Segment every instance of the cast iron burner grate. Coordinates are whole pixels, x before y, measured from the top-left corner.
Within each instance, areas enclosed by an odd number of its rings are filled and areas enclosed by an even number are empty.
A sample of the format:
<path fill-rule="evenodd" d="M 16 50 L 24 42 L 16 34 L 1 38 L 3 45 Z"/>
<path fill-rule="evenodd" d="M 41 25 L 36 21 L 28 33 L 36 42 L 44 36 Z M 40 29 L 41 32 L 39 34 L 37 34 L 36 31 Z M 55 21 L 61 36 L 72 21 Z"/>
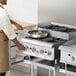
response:
<path fill-rule="evenodd" d="M 66 41 L 68 41 L 63 39 L 50 36 L 49 36 L 45 38 L 33 38 L 29 36 L 25 37 L 29 39 L 37 40 L 50 43 L 58 44 L 62 43 L 61 44 L 65 42 Z"/>
<path fill-rule="evenodd" d="M 72 28 L 67 28 L 69 27 L 62 26 L 51 24 L 49 25 L 44 26 L 40 26 L 38 27 L 49 29 L 57 31 L 66 32 L 72 32 L 76 31 L 76 29 Z"/>

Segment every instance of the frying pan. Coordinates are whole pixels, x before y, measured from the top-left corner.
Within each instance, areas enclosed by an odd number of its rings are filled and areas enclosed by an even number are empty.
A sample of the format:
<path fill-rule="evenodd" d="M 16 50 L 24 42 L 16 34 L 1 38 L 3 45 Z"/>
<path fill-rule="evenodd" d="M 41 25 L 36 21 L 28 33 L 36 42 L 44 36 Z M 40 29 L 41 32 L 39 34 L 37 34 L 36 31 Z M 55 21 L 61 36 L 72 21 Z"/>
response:
<path fill-rule="evenodd" d="M 47 37 L 49 33 L 47 31 L 43 30 L 30 30 L 29 32 L 28 30 L 28 35 L 33 38 L 43 38 Z"/>

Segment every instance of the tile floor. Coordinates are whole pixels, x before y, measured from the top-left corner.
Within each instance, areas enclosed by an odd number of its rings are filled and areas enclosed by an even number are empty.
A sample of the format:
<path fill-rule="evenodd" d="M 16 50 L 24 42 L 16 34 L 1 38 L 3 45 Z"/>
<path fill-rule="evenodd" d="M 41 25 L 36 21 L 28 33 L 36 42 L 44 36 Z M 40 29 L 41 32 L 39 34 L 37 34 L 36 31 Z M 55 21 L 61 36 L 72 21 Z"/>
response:
<path fill-rule="evenodd" d="M 9 76 L 32 76 L 30 74 L 20 71 L 19 70 L 11 69 L 11 75 Z M 46 75 L 46 74 L 44 71 L 41 75 L 41 73 L 40 73 L 36 76 L 43 76 L 48 76 L 48 74 Z M 65 74 L 59 73 L 55 76 L 68 76 Z M 45 74 L 43 74 L 44 72 L 45 73 Z M 42 72 L 42 71 L 41 70 L 41 72 Z"/>
<path fill-rule="evenodd" d="M 30 76 L 30 74 L 17 70 L 13 69 L 11 69 L 11 76 Z"/>
<path fill-rule="evenodd" d="M 30 66 L 29 65 L 24 63 L 25 62 L 23 62 L 13 65 L 12 66 L 10 71 L 11 75 L 9 76 L 31 76 L 30 73 L 30 68 L 29 70 Z M 37 76 L 48 76 L 48 71 L 49 70 L 45 69 L 39 67 L 37 72 Z M 68 76 L 66 74 L 60 73 L 57 71 L 56 76 Z M 25 73 L 24 71 L 25 69 Z"/>

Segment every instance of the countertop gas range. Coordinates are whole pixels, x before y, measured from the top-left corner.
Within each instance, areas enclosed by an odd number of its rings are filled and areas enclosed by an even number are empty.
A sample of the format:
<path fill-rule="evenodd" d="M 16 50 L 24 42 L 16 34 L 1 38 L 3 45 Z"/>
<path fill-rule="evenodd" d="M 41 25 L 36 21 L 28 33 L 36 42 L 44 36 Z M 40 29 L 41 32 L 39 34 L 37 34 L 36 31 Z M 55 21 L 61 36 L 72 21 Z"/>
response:
<path fill-rule="evenodd" d="M 59 50 L 58 49 L 59 45 L 64 44 L 62 43 L 66 42 L 66 40 L 58 38 L 56 38 L 51 36 L 45 37 L 47 38 L 35 39 L 28 36 L 26 36 L 26 37 L 22 39 L 23 44 L 27 46 L 27 50 L 23 52 L 26 54 L 30 55 L 44 59 L 51 60 L 57 59 L 59 56 L 58 57 L 59 53 Z"/>
<path fill-rule="evenodd" d="M 63 63 L 71 65 L 76 66 L 76 40 L 75 38 L 72 42 L 74 43 L 69 43 L 72 41 L 69 41 L 65 43 L 63 44 L 65 45 L 61 45 L 59 48 L 61 51 L 61 55 L 60 53 L 61 57 L 60 55 L 61 59 L 60 57 L 60 63 Z"/>
<path fill-rule="evenodd" d="M 33 56 L 38 57 L 44 59 L 46 59 L 52 61 L 58 59 L 60 59 L 60 50 L 58 49 L 60 45 L 62 45 L 69 40 L 71 40 L 75 38 L 76 38 L 76 29 L 72 28 L 66 27 L 68 25 L 64 26 L 65 25 L 55 23 L 54 25 L 54 23 L 49 25 L 43 26 L 39 26 L 38 29 L 41 30 L 45 30 L 50 33 L 49 34 L 48 36 L 44 38 L 40 38 L 38 39 L 39 38 L 35 39 L 37 38 L 32 38 L 27 35 L 26 37 L 21 39 L 22 42 L 27 48 L 28 49 L 23 52 L 24 54 Z"/>
<path fill-rule="evenodd" d="M 76 39 L 69 41 L 65 43 L 63 44 L 65 45 L 61 45 L 59 48 L 61 52 L 60 55 L 60 69 L 65 69 L 67 72 L 67 76 L 76 76 Z"/>
<path fill-rule="evenodd" d="M 44 30 L 42 29 L 49 31 L 51 35 L 52 36 L 58 38 L 69 40 L 76 38 L 76 28 L 75 30 L 76 27 L 70 25 L 66 25 L 52 22 L 51 24 L 43 26 L 39 26 L 39 29 Z"/>

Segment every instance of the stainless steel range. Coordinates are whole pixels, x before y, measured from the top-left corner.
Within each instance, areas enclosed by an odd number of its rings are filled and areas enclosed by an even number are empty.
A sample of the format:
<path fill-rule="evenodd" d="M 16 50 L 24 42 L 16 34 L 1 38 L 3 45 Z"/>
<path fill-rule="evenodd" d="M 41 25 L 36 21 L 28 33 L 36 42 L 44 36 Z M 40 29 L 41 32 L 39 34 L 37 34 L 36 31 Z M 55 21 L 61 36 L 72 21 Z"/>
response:
<path fill-rule="evenodd" d="M 47 38 L 39 39 L 33 39 L 29 37 L 23 38 L 22 40 L 23 44 L 27 46 L 27 50 L 23 52 L 26 54 L 38 57 L 49 60 L 54 60 L 57 56 L 58 58 L 57 54 L 59 53 L 58 48 L 58 46 L 64 43 L 65 42 L 67 41 L 63 39 L 62 39 L 49 36 Z"/>
<path fill-rule="evenodd" d="M 60 62 L 72 65 L 76 66 L 76 39 L 69 41 L 67 43 L 63 43 L 65 44 L 59 47 L 59 48 L 61 51 L 61 55 Z M 71 41 L 72 41 L 72 42 L 71 43 Z"/>
<path fill-rule="evenodd" d="M 39 26 L 39 28 L 37 29 L 44 30 L 45 30 L 50 33 L 46 38 L 43 38 L 39 39 L 41 38 L 38 39 L 32 38 L 28 36 L 27 35 L 24 39 L 23 37 L 22 40 L 21 40 L 23 44 L 27 46 L 27 50 L 23 52 L 25 54 L 37 57 L 44 59 L 51 60 L 51 61 L 57 59 L 61 58 L 59 57 L 60 55 L 60 50 L 58 50 L 58 47 L 63 44 L 69 40 L 74 39 L 72 38 L 76 38 L 76 29 L 69 27 L 71 28 L 61 25 L 63 24 L 59 25 L 55 24 L 57 23 L 53 24 L 55 23 L 49 25 L 43 26 Z"/>
<path fill-rule="evenodd" d="M 65 43 L 63 44 L 65 45 L 60 46 L 59 49 L 61 50 L 60 59 L 60 68 L 62 68 L 66 70 L 67 72 L 67 76 L 76 76 L 76 39 L 74 39 Z"/>
<path fill-rule="evenodd" d="M 37 62 L 38 63 L 42 66 L 42 65 L 46 66 L 45 62 L 46 63 L 48 63 L 49 60 L 50 64 L 52 64 L 52 60 L 53 62 L 57 61 L 59 62 L 60 60 L 60 68 L 66 69 L 67 71 L 67 76 L 76 76 L 76 68 L 75 70 L 76 66 L 75 68 L 76 64 L 76 57 L 75 52 L 76 54 L 75 50 L 76 48 L 75 46 L 71 46 L 75 44 L 76 44 L 75 40 L 76 41 L 75 37 L 76 39 L 76 26 L 74 29 L 74 27 L 62 24 L 54 23 L 49 24 L 51 25 L 40 26 L 39 25 L 38 30 L 43 30 L 48 32 L 49 33 L 47 37 L 41 38 L 33 38 L 28 35 L 25 37 L 21 39 L 21 42 L 27 47 L 27 51 L 26 49 L 23 53 L 25 56 L 25 60 L 29 60 L 28 57 L 29 56 L 30 57 L 30 61 L 32 60 L 31 57 L 34 58 L 32 57 L 37 58 L 39 58 Z M 53 64 L 54 72 L 54 74 L 56 70 L 55 67 L 56 67 L 54 62 Z M 48 65 L 50 69 L 51 65 Z M 68 64 L 66 67 L 65 64 Z M 50 76 L 50 72 L 49 71 L 49 76 Z M 53 75 L 51 76 L 55 76 L 57 75 Z M 39 61 L 40 58 L 41 61 Z M 33 76 L 33 75 L 34 74 L 30 75 Z M 26 56 L 27 54 L 28 56 Z M 65 46 L 66 45 L 68 46 Z"/>
<path fill-rule="evenodd" d="M 61 24 L 52 22 L 52 23 L 46 26 L 47 25 L 43 26 L 39 26 L 39 30 L 40 29 L 46 30 L 50 32 L 51 36 L 58 38 L 69 40 L 76 38 L 76 27 L 69 25 Z"/>

